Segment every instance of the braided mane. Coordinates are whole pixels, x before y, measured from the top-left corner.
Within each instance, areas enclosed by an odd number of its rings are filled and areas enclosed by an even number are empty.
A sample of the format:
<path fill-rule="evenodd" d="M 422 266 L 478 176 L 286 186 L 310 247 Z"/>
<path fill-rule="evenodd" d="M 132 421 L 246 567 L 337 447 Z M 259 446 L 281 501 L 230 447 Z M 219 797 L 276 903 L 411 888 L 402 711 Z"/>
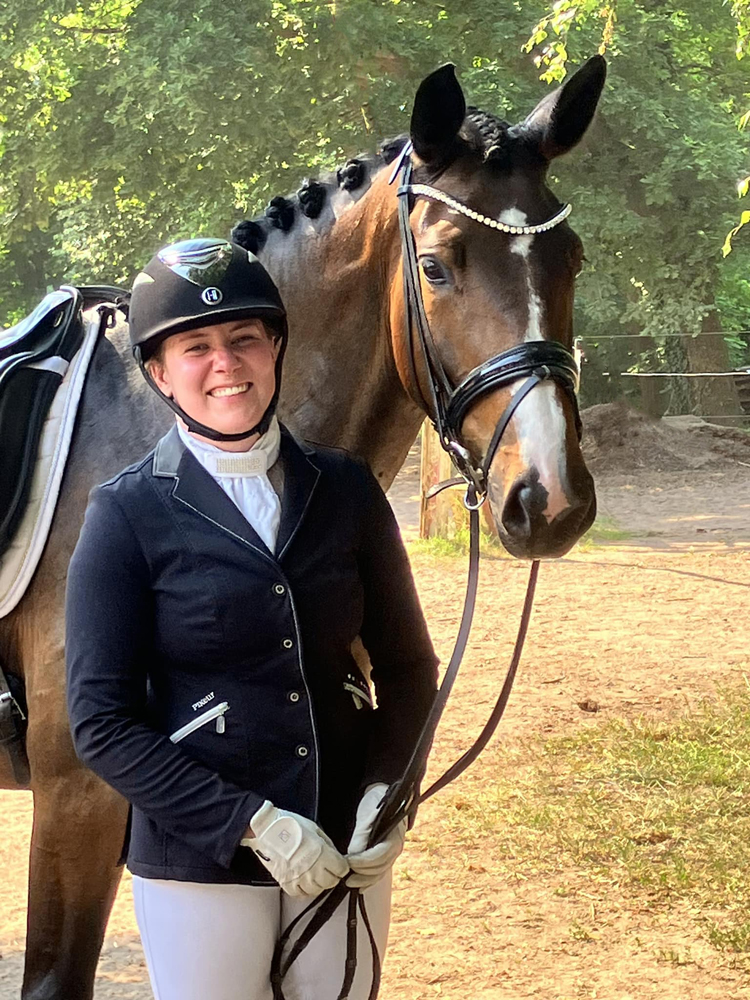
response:
<path fill-rule="evenodd" d="M 230 238 L 253 253 L 258 253 L 263 247 L 270 233 L 274 228 L 287 233 L 293 226 L 298 212 L 310 219 L 317 219 L 329 198 L 340 190 L 351 192 L 369 185 L 374 175 L 384 166 L 392 162 L 399 155 L 409 137 L 404 135 L 382 141 L 377 154 L 364 154 L 351 158 L 334 172 L 319 178 L 306 178 L 292 196 L 276 196 L 270 202 L 262 216 L 236 223 Z"/>
<path fill-rule="evenodd" d="M 369 186 L 375 174 L 384 166 L 394 161 L 408 140 L 407 134 L 382 141 L 377 154 L 364 154 L 350 159 L 336 171 L 320 178 L 306 178 L 292 196 L 274 196 L 261 216 L 237 223 L 230 234 L 233 240 L 254 253 L 260 252 L 273 228 L 285 232 L 291 230 L 299 213 L 309 219 L 318 219 L 327 201 L 338 191 L 352 192 Z M 510 140 L 508 134 L 509 124 L 498 117 L 475 107 L 469 107 L 460 134 L 466 145 L 486 162 L 498 164 L 507 157 Z"/>

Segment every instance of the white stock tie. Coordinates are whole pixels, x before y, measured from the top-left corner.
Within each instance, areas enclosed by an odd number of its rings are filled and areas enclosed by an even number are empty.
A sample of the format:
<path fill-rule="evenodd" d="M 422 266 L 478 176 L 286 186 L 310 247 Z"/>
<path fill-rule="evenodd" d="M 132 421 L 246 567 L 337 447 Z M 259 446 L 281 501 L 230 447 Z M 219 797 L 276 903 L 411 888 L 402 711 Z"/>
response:
<path fill-rule="evenodd" d="M 271 552 L 275 551 L 281 512 L 281 503 L 268 477 L 268 471 L 278 459 L 280 448 L 280 431 L 278 419 L 274 416 L 266 433 L 246 452 L 227 452 L 204 440 L 199 440 L 187 431 L 178 419 L 179 437 L 194 456 L 211 475 L 240 510 Z"/>

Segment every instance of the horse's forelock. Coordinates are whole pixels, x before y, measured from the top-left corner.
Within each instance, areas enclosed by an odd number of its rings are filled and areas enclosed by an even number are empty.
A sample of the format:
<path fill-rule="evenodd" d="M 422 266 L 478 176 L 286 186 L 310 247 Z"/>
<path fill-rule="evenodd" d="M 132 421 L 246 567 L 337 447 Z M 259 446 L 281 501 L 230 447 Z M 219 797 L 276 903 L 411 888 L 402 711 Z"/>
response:
<path fill-rule="evenodd" d="M 507 158 L 511 140 L 508 134 L 510 126 L 508 122 L 492 114 L 475 107 L 469 107 L 460 135 L 473 151 L 479 154 L 485 162 L 501 161 Z"/>

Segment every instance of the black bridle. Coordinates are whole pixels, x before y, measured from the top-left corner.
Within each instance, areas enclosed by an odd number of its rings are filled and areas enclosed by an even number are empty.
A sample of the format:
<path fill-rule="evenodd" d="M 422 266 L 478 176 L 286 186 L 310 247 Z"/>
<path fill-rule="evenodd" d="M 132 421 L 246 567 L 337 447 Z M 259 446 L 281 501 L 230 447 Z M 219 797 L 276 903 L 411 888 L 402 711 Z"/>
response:
<path fill-rule="evenodd" d="M 426 411 L 461 477 L 435 486 L 428 497 L 451 485 L 465 484 L 470 523 L 470 559 L 464 608 L 454 650 L 428 717 L 402 777 L 388 789 L 368 841 L 368 848 L 379 843 L 406 817 L 413 817 L 418 806 L 459 776 L 481 753 L 500 722 L 512 689 L 529 624 L 539 566 L 538 560 L 533 561 L 512 659 L 494 709 L 474 745 L 425 791 L 417 793 L 438 724 L 452 690 L 469 638 L 476 599 L 479 565 L 479 510 L 486 497 L 489 472 L 497 448 L 519 404 L 540 382 L 552 380 L 564 389 L 572 404 L 579 439 L 581 427 L 577 398 L 579 368 L 571 352 L 559 342 L 528 341 L 487 359 L 455 386 L 442 363 L 429 326 L 421 290 L 416 244 L 409 221 L 414 196 L 433 198 L 487 226 L 516 235 L 532 235 L 547 231 L 568 216 L 569 206 L 548 222 L 537 226 L 510 226 L 477 214 L 438 189 L 412 183 L 411 145 L 407 143 L 392 173 L 391 182 L 401 173 L 398 195 L 399 226 L 402 250 L 406 329 L 414 390 L 422 397 L 418 375 L 417 351 L 421 356 L 426 374 L 429 399 L 419 399 L 420 406 Z M 320 894 L 287 928 L 276 946 L 271 973 L 274 1000 L 285 1000 L 282 983 L 292 964 L 347 897 L 347 949 L 343 982 L 336 1000 L 347 1000 L 356 972 L 358 914 L 362 916 L 372 950 L 372 984 L 368 1000 L 376 1000 L 379 991 L 381 964 L 361 890 L 346 886 L 346 876 L 338 885 Z M 497 423 L 485 455 L 476 462 L 462 439 L 461 428 L 466 414 L 478 400 L 489 393 L 514 386 L 523 379 L 522 385 L 516 390 Z M 284 958 L 285 949 L 299 923 L 315 909 L 311 919 Z"/>
<path fill-rule="evenodd" d="M 412 166 L 407 147 L 397 168 L 403 175 L 398 189 L 399 207 L 399 226 L 403 258 L 404 294 L 411 377 L 420 396 L 416 354 L 420 353 L 426 370 L 429 400 L 421 399 L 420 403 L 432 420 L 443 447 L 450 455 L 460 474 L 481 501 L 486 495 L 489 470 L 499 443 L 515 411 L 527 394 L 541 381 L 552 380 L 564 389 L 571 400 L 579 436 L 581 431 L 576 393 L 579 375 L 578 365 L 572 353 L 560 343 L 548 341 L 528 341 L 493 356 L 471 371 L 456 386 L 445 370 L 429 326 L 421 290 L 416 244 L 409 223 L 413 195 L 432 197 L 486 224 L 491 221 L 427 185 L 411 185 Z M 514 395 L 497 424 L 484 458 L 476 464 L 463 440 L 461 431 L 465 415 L 479 399 L 491 392 L 510 387 L 523 378 L 528 379 Z M 529 235 L 550 230 L 550 223 L 540 226 L 494 226 L 515 235 Z M 564 211 L 557 216 L 562 221 L 568 214 Z"/>

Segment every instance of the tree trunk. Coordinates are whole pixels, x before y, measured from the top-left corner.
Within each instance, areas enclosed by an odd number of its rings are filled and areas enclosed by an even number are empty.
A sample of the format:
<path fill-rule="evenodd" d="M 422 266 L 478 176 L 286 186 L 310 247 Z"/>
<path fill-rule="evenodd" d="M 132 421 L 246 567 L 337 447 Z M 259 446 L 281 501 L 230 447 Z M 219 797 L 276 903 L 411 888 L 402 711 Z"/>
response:
<path fill-rule="evenodd" d="M 732 426 L 738 426 L 737 415 L 742 413 L 735 380 L 730 376 L 720 377 L 690 379 L 695 410 L 700 415 L 713 418 L 711 422 Z M 729 372 L 730 364 L 727 344 L 722 336 L 708 336 L 702 334 L 719 330 L 721 323 L 718 312 L 713 311 L 703 318 L 701 333 L 693 337 L 685 338 L 685 345 L 689 361 L 689 367 L 691 372 Z"/>
<path fill-rule="evenodd" d="M 652 417 L 661 418 L 665 411 L 665 379 L 656 377 L 642 377 L 638 379 L 640 391 L 640 408 L 646 414 Z M 649 335 L 642 338 L 642 352 L 654 348 L 654 340 Z"/>

